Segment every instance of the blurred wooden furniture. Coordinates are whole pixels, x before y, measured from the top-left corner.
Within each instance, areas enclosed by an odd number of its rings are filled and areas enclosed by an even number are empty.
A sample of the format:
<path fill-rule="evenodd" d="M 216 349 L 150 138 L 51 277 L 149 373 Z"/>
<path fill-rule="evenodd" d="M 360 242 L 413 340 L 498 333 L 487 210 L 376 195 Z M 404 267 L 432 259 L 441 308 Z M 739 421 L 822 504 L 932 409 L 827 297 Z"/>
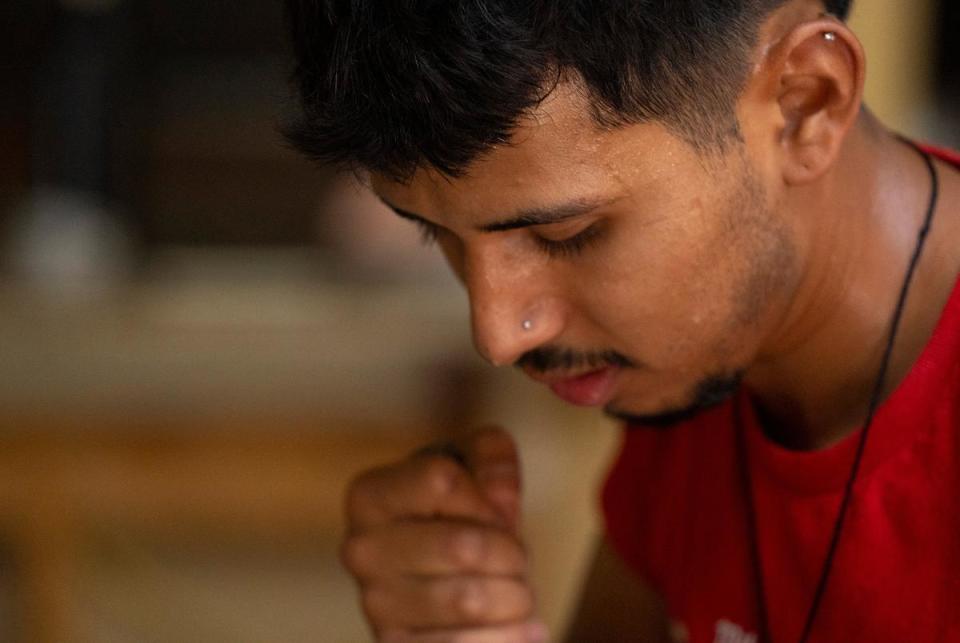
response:
<path fill-rule="evenodd" d="M 309 251 L 218 250 L 158 252 L 137 286 L 93 301 L 52 297 L 11 284 L 0 284 L 0 537 L 13 545 L 26 643 L 72 643 L 71 596 L 79 549 L 99 531 L 135 530 L 154 537 L 182 539 L 200 545 L 244 538 L 266 545 L 283 540 L 335 539 L 341 530 L 340 506 L 344 483 L 358 470 L 402 455 L 471 415 L 484 394 L 470 363 L 465 311 L 448 288 L 327 283 Z"/>
<path fill-rule="evenodd" d="M 338 533 L 342 529 L 341 505 L 345 483 L 353 473 L 376 463 L 403 456 L 429 436 L 421 427 L 336 425 L 336 430 L 317 430 L 317 423 L 304 421 L 280 426 L 230 420 L 219 425 L 208 421 L 196 426 L 129 426 L 71 422 L 71 430 L 4 419 L 0 436 L 0 535 L 12 544 L 17 568 L 16 588 L 24 643 L 64 643 L 77 640 L 71 617 L 79 545 L 94 534 L 117 527 L 177 541 L 223 538 L 256 542 L 304 542 Z"/>

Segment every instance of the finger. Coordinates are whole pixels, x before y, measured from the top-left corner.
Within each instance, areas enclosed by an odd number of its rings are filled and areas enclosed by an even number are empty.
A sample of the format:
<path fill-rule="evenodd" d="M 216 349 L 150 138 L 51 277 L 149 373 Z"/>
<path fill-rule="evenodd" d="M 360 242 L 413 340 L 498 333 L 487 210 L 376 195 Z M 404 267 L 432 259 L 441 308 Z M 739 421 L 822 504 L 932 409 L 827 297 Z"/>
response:
<path fill-rule="evenodd" d="M 485 497 L 490 501 L 511 528 L 516 529 L 519 522 L 521 490 L 521 469 L 518 452 L 513 438 L 501 428 L 491 428 L 477 433 L 469 439 L 465 453 L 470 468 Z"/>
<path fill-rule="evenodd" d="M 545 643 L 549 638 L 548 629 L 540 622 L 531 622 L 486 628 L 479 628 L 456 630 L 452 631 L 448 630 L 419 632 L 399 631 L 384 632 L 379 639 L 384 643 Z"/>
<path fill-rule="evenodd" d="M 354 480 L 347 493 L 346 502 L 347 518 L 352 530 L 364 530 L 405 518 L 430 518 L 437 517 L 458 518 L 492 524 L 502 524 L 503 520 L 490 501 L 483 496 L 478 485 L 466 469 L 451 459 L 443 456 L 414 457 L 397 464 L 368 471 Z"/>
<path fill-rule="evenodd" d="M 379 625 L 401 629 L 416 629 L 486 627 L 525 620 L 531 616 L 534 605 L 532 591 L 526 583 L 514 578 L 478 576 L 421 578 L 404 577 L 388 584 L 367 585 L 362 594 L 363 609 L 371 622 Z"/>
<path fill-rule="evenodd" d="M 527 556 L 523 545 L 513 534 L 502 529 L 465 521 L 403 521 L 354 535 L 344 542 L 342 553 L 344 565 L 360 580 L 408 575 L 431 576 L 463 574 L 521 577 L 527 573 Z"/>

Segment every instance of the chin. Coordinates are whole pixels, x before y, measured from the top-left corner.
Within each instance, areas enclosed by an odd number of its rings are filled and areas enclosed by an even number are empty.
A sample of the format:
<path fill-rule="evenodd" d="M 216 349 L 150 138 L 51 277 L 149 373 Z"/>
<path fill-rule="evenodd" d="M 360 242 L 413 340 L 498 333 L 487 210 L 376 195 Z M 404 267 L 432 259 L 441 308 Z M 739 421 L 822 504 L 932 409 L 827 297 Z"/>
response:
<path fill-rule="evenodd" d="M 614 402 L 603 409 L 606 415 L 625 422 L 632 427 L 667 429 L 686 422 L 709 410 L 722 404 L 733 397 L 739 389 L 743 378 L 743 371 L 736 371 L 729 374 L 716 374 L 705 377 L 693 387 L 693 391 L 687 397 L 686 402 L 674 405 L 665 405 L 659 410 L 644 412 L 631 411 Z"/>
<path fill-rule="evenodd" d="M 669 409 L 651 413 L 640 413 L 627 411 L 610 406 L 603 410 L 607 416 L 626 423 L 631 428 L 643 428 L 668 429 L 686 422 L 694 418 L 708 409 L 692 407 Z"/>

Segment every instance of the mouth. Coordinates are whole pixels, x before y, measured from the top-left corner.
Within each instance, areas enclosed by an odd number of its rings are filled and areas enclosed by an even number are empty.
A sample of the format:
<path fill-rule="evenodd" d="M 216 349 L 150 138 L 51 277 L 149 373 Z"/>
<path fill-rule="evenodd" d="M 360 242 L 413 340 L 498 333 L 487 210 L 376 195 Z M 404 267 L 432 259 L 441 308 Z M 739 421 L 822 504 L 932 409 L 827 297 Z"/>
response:
<path fill-rule="evenodd" d="M 588 407 L 599 407 L 607 405 L 613 397 L 616 381 L 620 368 L 616 366 L 608 366 L 603 368 L 577 374 L 558 376 L 527 371 L 528 376 L 547 385 L 557 396 L 571 404 Z"/>

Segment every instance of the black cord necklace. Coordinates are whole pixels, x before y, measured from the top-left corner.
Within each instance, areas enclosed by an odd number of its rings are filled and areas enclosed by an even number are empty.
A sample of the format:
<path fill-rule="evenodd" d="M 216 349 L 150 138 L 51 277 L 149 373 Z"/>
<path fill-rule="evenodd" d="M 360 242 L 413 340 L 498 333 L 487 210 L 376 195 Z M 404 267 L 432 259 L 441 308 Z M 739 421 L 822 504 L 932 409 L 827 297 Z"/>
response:
<path fill-rule="evenodd" d="M 889 333 L 877 378 L 872 391 L 867 413 L 833 528 L 828 548 L 799 642 L 806 643 L 809 638 L 827 586 L 856 481 L 861 465 L 869 433 L 876 411 L 879 406 L 895 342 L 911 284 L 929 232 L 939 198 L 939 177 L 933 161 L 929 155 L 907 139 L 901 139 L 920 154 L 926 163 L 931 179 L 931 195 L 924 222 L 918 233 L 917 242 L 907 270 L 890 325 Z M 741 480 L 747 511 L 750 550 L 752 559 L 758 611 L 758 629 L 759 643 L 771 643 L 762 565 L 759 549 L 756 510 L 753 498 L 753 488 L 748 459 L 739 401 L 735 401 L 733 409 L 737 448 L 741 471 Z"/>

